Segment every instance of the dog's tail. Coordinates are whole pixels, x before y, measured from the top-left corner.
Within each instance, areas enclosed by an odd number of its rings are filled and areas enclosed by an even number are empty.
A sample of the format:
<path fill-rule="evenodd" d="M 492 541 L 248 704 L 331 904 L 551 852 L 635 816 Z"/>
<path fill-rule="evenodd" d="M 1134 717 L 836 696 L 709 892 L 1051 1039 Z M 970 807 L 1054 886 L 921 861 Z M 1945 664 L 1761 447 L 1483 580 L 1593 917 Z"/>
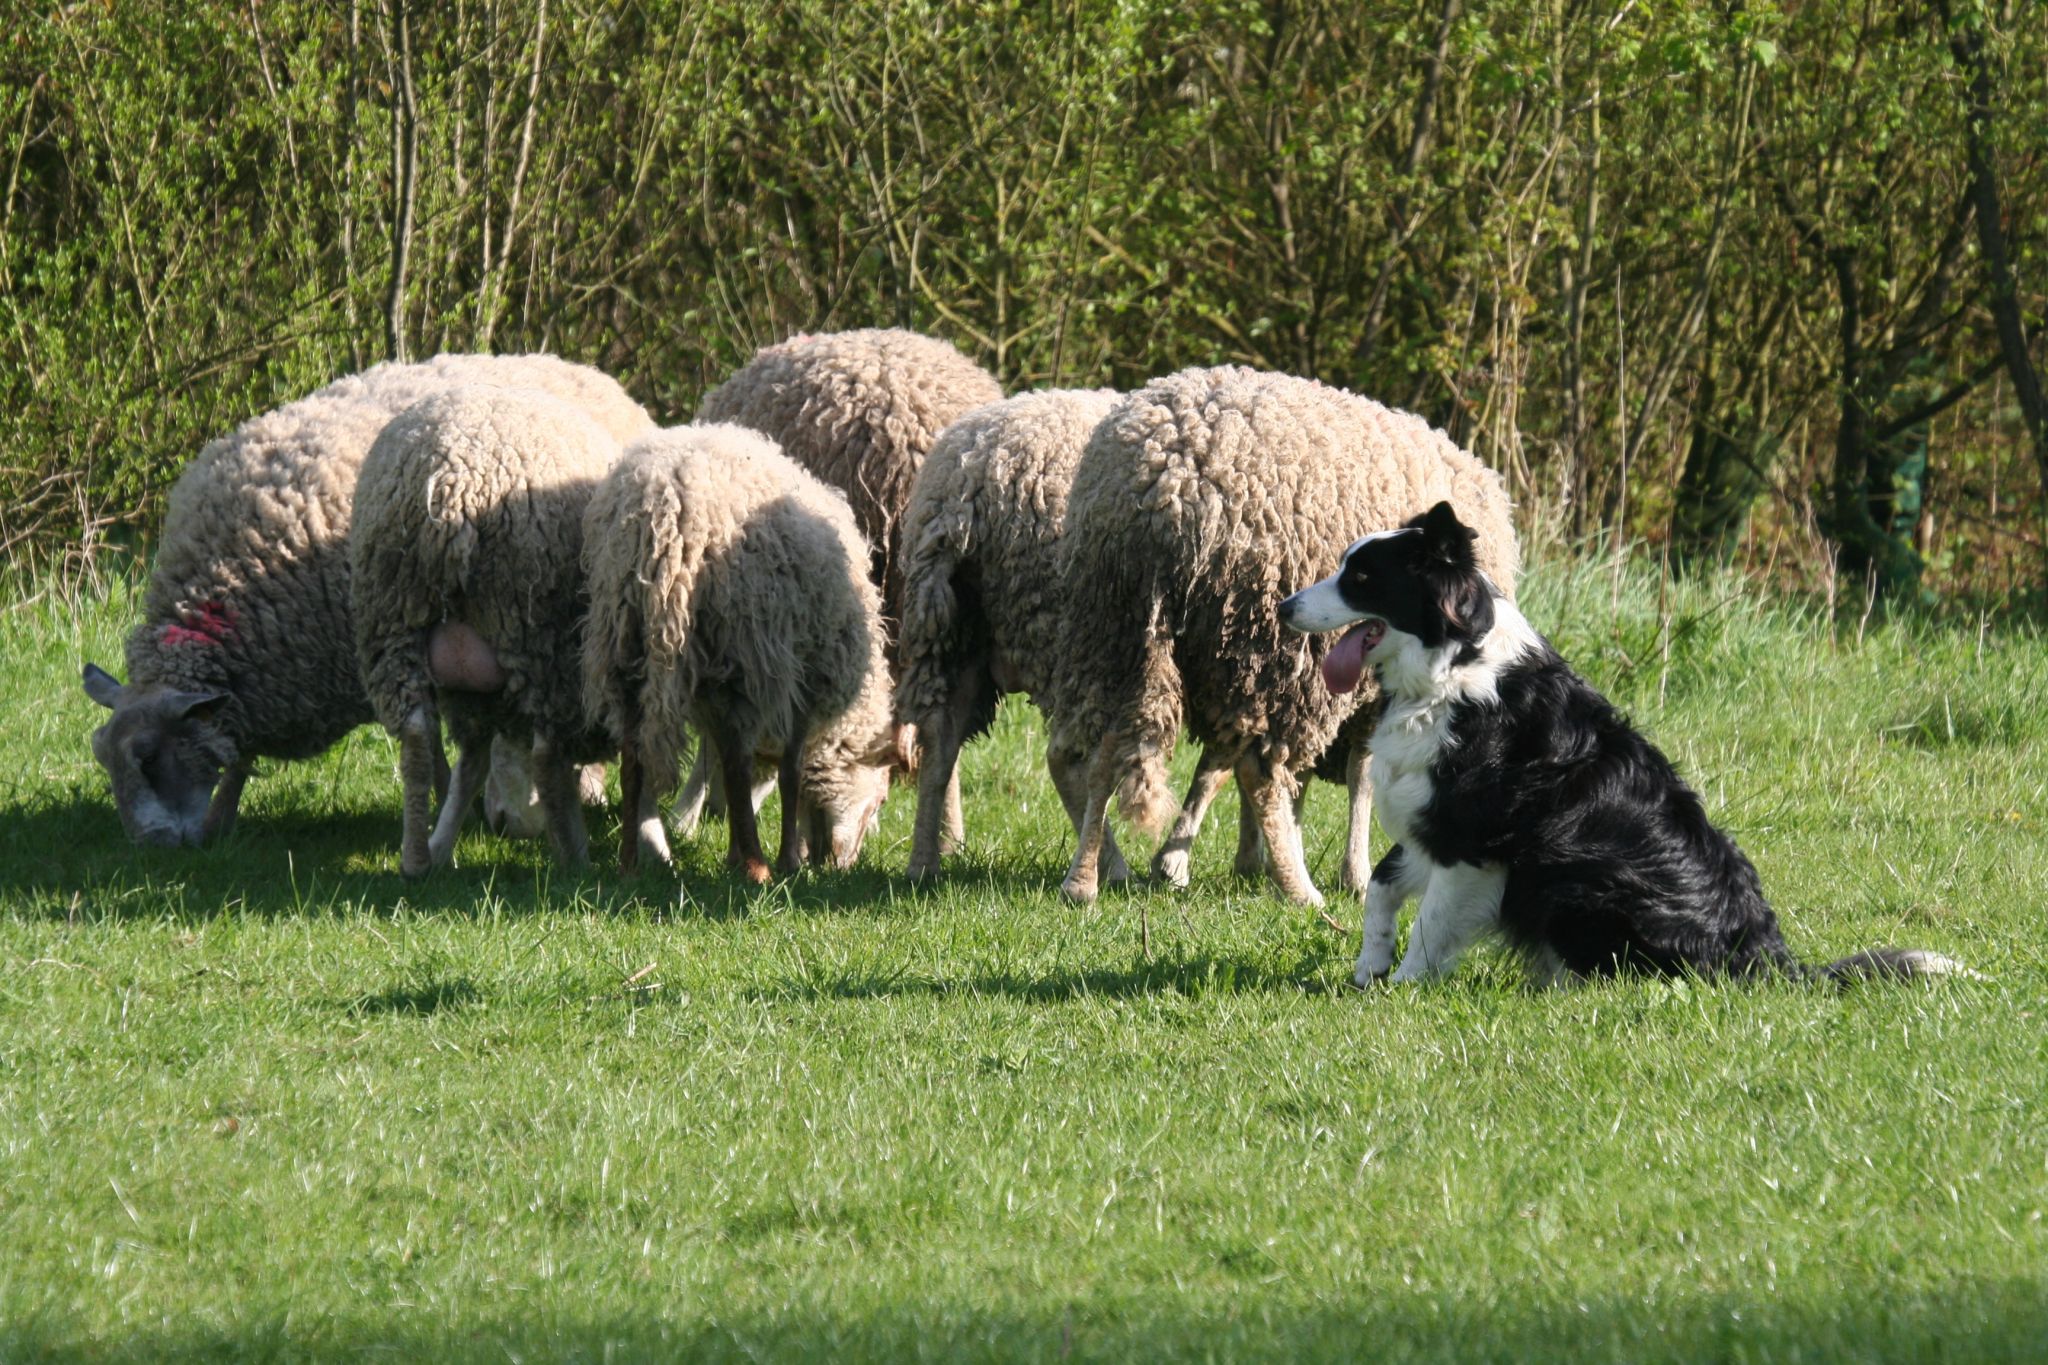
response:
<path fill-rule="evenodd" d="M 1810 978 L 1842 984 L 1868 980 L 1904 980 L 1949 977 L 1983 980 L 1987 978 L 1956 960 L 1932 951 L 1874 948 L 1853 954 L 1824 965 L 1805 968 L 1803 974 Z"/>

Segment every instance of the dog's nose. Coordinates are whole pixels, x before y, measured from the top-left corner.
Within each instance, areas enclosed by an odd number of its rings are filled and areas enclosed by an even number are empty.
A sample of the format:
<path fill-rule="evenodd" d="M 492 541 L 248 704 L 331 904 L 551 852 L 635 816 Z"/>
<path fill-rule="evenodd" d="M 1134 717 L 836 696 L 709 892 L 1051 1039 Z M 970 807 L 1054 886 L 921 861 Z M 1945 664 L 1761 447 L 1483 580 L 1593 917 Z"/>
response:
<path fill-rule="evenodd" d="M 1290 595 L 1279 602 L 1276 609 L 1280 621 L 1285 625 L 1292 627 L 1295 623 L 1295 618 L 1298 610 L 1297 595 Z"/>

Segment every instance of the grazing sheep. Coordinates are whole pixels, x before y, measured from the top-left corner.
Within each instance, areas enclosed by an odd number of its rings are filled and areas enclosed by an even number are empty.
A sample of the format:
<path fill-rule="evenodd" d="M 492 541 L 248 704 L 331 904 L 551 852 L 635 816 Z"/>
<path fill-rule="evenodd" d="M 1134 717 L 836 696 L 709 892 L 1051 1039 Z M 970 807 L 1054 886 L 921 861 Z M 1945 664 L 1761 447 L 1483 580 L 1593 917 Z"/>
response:
<path fill-rule="evenodd" d="M 1204 749 L 1203 767 L 1182 817 L 1201 811 L 1226 766 L 1234 771 L 1263 836 L 1275 882 L 1298 903 L 1321 904 L 1303 858 L 1296 810 L 1301 778 L 1328 750 L 1342 756 L 1354 793 L 1353 845 L 1362 844 L 1363 758 L 1357 725 L 1337 744 L 1361 699 L 1330 694 L 1318 676 L 1322 648 L 1281 627 L 1273 605 L 1294 588 L 1327 575 L 1359 533 L 1399 523 L 1444 498 L 1479 532 L 1481 564 L 1504 590 L 1512 591 L 1518 555 L 1508 501 L 1498 476 L 1421 419 L 1313 381 L 1231 366 L 1183 371 L 1130 394 L 1096 429 L 1075 473 L 1064 543 L 1068 641 L 1053 688 L 1053 743 L 1089 757 L 1081 836 L 1063 891 L 1082 901 L 1095 895 L 1103 853 L 1105 804 L 1113 786 L 1165 763 L 1183 719 Z"/>
<path fill-rule="evenodd" d="M 941 433 L 964 413 L 1004 396 L 994 377 L 944 341 L 898 329 L 865 329 L 795 338 L 759 350 L 753 359 L 703 398 L 696 420 L 705 423 L 734 423 L 769 436 L 789 458 L 846 495 L 861 532 L 873 548 L 872 577 L 881 591 L 884 620 L 898 621 L 902 599 L 901 526 L 916 471 Z"/>
<path fill-rule="evenodd" d="M 902 524 L 915 474 L 937 437 L 962 414 L 1004 396 L 998 381 L 947 342 L 899 329 L 864 329 L 839 333 L 796 336 L 766 348 L 703 399 L 696 419 L 704 423 L 730 422 L 756 430 L 778 443 L 784 454 L 848 497 L 858 526 L 874 550 L 869 573 L 881 591 L 883 619 L 891 641 L 896 637 L 902 605 Z M 678 834 L 694 827 L 710 786 L 701 759 L 675 809 Z M 949 792 L 947 840 L 957 844 L 960 826 L 957 783 Z"/>
<path fill-rule="evenodd" d="M 507 382 L 542 388 L 576 404 L 622 441 L 652 427 L 651 418 L 612 380 L 598 371 L 549 356 L 442 356 L 417 364 L 382 364 L 254 419 L 204 447 L 174 486 L 141 621 L 128 636 L 126 686 L 90 662 L 84 667 L 84 690 L 114 714 L 93 736 L 93 752 L 109 773 L 118 812 L 131 838 L 153 844 L 197 843 L 231 828 L 252 762 L 259 758 L 299 759 L 317 755 L 372 714 L 357 672 L 346 543 L 357 474 L 370 445 L 393 414 L 422 397 L 461 382 Z"/>
<path fill-rule="evenodd" d="M 501 733 L 493 739 L 483 789 L 484 823 L 492 832 L 508 839 L 533 840 L 547 836 L 547 818 L 533 781 L 531 746 L 518 743 Z M 604 764 L 586 764 L 578 770 L 577 785 L 581 803 L 586 807 L 603 805 L 607 798 Z"/>
<path fill-rule="evenodd" d="M 909 872 L 915 878 L 936 874 L 941 850 L 941 820 L 956 783 L 959 748 L 990 725 L 1000 695 L 1024 691 L 1043 709 L 1056 660 L 1068 649 L 1057 560 L 1072 479 L 1090 432 L 1118 401 L 1112 390 L 1035 392 L 988 405 L 958 419 L 936 442 L 917 473 L 903 526 L 905 575 L 896 714 L 917 727 L 919 801 Z M 1049 748 L 1047 758 L 1054 783 L 1079 835 L 1085 777 L 1064 750 Z M 1129 874 L 1121 855 L 1105 831 L 1104 878 L 1115 882 Z"/>
<path fill-rule="evenodd" d="M 757 433 L 736 426 L 710 425 L 663 430 L 633 443 L 602 484 L 587 509 L 585 561 L 591 607 L 584 643 L 584 691 L 590 719 L 607 731 L 620 750 L 623 868 L 633 869 L 642 850 L 666 863 L 669 853 L 654 802 L 674 782 L 688 724 L 702 735 L 728 792 L 748 792 L 761 764 L 774 766 L 783 800 L 779 867 L 793 872 L 805 856 L 850 866 L 884 799 L 896 753 L 879 597 L 867 574 L 870 553 L 844 497 L 821 483 Z M 769 879 L 752 804 L 742 799 L 729 805 L 729 862 L 756 883 Z"/>
<path fill-rule="evenodd" d="M 376 718 L 401 741 L 404 811 L 401 871 L 412 877 L 449 862 L 460 825 L 481 784 L 496 734 L 531 742 L 533 780 L 556 857 L 578 866 L 588 857 L 576 766 L 606 756 L 606 738 L 586 724 L 580 689 L 580 622 L 587 608 L 582 575 L 583 515 L 590 497 L 620 453 L 618 442 L 577 407 L 539 390 L 464 384 L 427 397 L 392 418 L 361 466 L 350 543 L 359 667 Z M 437 823 L 427 829 L 433 749 L 444 716 L 461 750 Z"/>

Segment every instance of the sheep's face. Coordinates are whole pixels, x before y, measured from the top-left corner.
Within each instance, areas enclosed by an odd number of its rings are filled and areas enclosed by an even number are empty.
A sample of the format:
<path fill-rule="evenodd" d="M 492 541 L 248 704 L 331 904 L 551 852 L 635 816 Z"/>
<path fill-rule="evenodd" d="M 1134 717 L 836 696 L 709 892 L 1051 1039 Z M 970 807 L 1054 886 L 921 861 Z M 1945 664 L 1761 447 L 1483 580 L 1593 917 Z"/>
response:
<path fill-rule="evenodd" d="M 546 818 L 533 776 L 530 749 L 501 735 L 493 737 L 488 774 L 483 794 L 486 825 L 495 833 L 512 840 L 538 840 L 546 835 Z M 601 806 L 606 800 L 604 765 L 595 764 L 582 767 L 578 773 L 578 793 L 583 806 Z"/>
<path fill-rule="evenodd" d="M 890 765 L 884 764 L 857 765 L 849 769 L 816 809 L 820 824 L 813 831 L 813 858 L 823 858 L 834 869 L 852 868 L 867 835 L 875 828 L 890 785 Z"/>
<path fill-rule="evenodd" d="M 501 735 L 492 739 L 489 770 L 483 795 L 485 821 L 488 828 L 505 838 L 519 840 L 537 840 L 546 833 L 546 820 L 532 775 L 529 748 Z"/>
<path fill-rule="evenodd" d="M 93 664 L 84 668 L 84 691 L 113 714 L 91 737 L 94 756 L 107 771 L 119 817 L 130 838 L 139 843 L 167 847 L 200 844 L 208 832 L 206 815 L 223 770 L 235 758 L 235 746 L 220 725 L 220 713 L 230 699 L 225 692 L 194 692 L 153 684 L 126 686 Z"/>

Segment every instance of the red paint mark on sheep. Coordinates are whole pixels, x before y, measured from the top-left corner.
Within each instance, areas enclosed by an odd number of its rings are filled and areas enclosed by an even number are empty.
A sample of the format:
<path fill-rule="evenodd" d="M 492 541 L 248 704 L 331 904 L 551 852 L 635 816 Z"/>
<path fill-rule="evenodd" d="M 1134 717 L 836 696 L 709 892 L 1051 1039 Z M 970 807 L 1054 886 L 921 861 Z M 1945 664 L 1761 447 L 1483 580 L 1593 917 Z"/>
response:
<path fill-rule="evenodd" d="M 211 601 L 194 608 L 179 608 L 179 622 L 165 625 L 160 634 L 160 641 L 166 645 L 188 644 L 206 646 L 216 646 L 224 642 L 235 633 L 238 615 L 219 601 Z"/>

